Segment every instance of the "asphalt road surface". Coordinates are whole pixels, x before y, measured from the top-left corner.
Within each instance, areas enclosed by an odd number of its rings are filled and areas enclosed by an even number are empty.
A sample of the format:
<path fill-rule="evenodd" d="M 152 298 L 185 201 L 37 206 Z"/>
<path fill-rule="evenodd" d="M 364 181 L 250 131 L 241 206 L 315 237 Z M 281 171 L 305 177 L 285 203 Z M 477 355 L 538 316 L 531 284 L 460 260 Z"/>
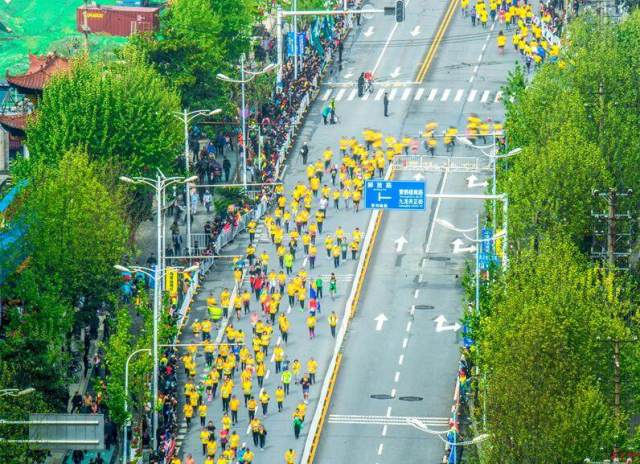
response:
<path fill-rule="evenodd" d="M 452 255 L 450 243 L 456 236 L 438 226 L 432 228 L 434 214 L 460 226 L 472 226 L 481 203 L 449 200 L 429 203 L 426 213 L 385 212 L 367 274 L 357 316 L 353 321 L 346 342 L 343 362 L 316 458 L 317 463 L 349 462 L 356 457 L 362 462 L 397 462 L 408 459 L 413 462 L 438 462 L 443 452 L 443 442 L 408 426 L 373 424 L 359 416 L 418 416 L 435 430 L 444 430 L 451 403 L 459 350 L 454 331 L 435 332 L 433 318 L 442 313 L 451 324 L 460 316 L 461 291 L 459 281 L 464 255 Z M 473 27 L 457 11 L 424 83 L 413 82 L 447 5 L 443 0 L 428 3 L 408 0 L 405 22 L 397 26 L 393 18 L 377 15 L 354 30 L 344 54 L 344 68 L 324 85 L 306 120 L 299 139 L 309 141 L 310 160 L 318 159 L 328 145 L 338 157 L 338 140 L 342 136 L 360 136 L 367 126 L 397 137 L 417 135 L 428 121 L 438 121 L 441 128 L 452 124 L 463 130 L 468 113 L 501 119 L 503 111 L 498 90 L 516 58 L 512 51 L 498 57 L 494 32 Z M 304 364 L 312 355 L 319 363 L 317 383 L 312 387 L 306 422 L 310 422 L 317 405 L 318 395 L 334 346 L 326 317 L 334 309 L 341 318 L 357 261 L 348 260 L 336 270 L 324 252 L 323 235 L 319 237 L 318 264 L 309 277 L 323 276 L 326 288 L 331 271 L 338 275 L 338 298 L 324 296 L 315 340 L 307 338 L 304 314 L 294 307 L 288 314 L 291 322 L 290 341 L 284 350 L 289 360 L 298 359 Z M 300 457 L 307 432 L 306 426 L 299 440 L 294 440 L 291 415 L 302 398 L 300 388 L 293 385 L 283 413 L 276 412 L 273 392 L 280 382 L 271 361 L 265 386 L 272 399 L 268 416 L 263 419 L 268 433 L 265 451 L 254 450 L 248 430 L 247 410 L 241 408 L 239 425 L 234 428 L 255 452 L 257 463 L 282 463 L 285 450 L 292 447 Z M 218 296 L 223 288 L 234 288 L 230 264 L 221 261 L 208 275 L 192 309 L 188 323 L 206 318 L 205 299 L 211 290 Z M 365 231 L 371 212 L 337 211 L 330 206 L 324 228 L 330 234 L 340 225 L 348 234 L 357 227 Z M 481 188 L 467 189 L 463 174 L 425 173 L 429 192 L 481 193 Z M 192 453 L 198 463 L 203 461 L 197 424 L 188 431 L 183 423 L 179 438 L 181 454 Z M 363 71 L 373 71 L 377 82 L 375 92 L 359 100 L 352 85 Z M 287 193 L 297 181 L 306 181 L 304 167 L 295 149 L 284 180 Z M 335 97 L 340 124 L 323 126 L 319 111 L 330 97 Z M 278 266 L 274 248 L 260 224 L 257 250 L 270 253 L 270 266 Z M 225 255 L 243 254 L 249 239 L 244 233 L 224 250 Z M 218 397 L 209 405 L 208 418 L 220 429 L 221 405 Z M 390 91 L 390 117 L 384 118 L 381 88 Z M 396 252 L 394 241 L 402 235 L 409 241 L 401 253 Z M 376 332 L 374 318 L 382 312 L 389 320 Z M 247 317 L 232 323 L 250 334 L 250 325 Z M 458 147 L 453 156 L 474 156 L 474 152 Z M 299 252 L 294 270 L 308 265 Z M 371 394 L 393 395 L 393 399 L 371 399 Z M 191 331 L 187 328 L 181 342 L 193 341 Z M 395 179 L 412 179 L 412 173 L 397 173 Z M 198 355 L 199 374 L 203 373 L 204 357 Z M 399 400 L 401 396 L 422 398 L 418 401 Z M 280 309 L 288 310 L 285 296 Z"/>

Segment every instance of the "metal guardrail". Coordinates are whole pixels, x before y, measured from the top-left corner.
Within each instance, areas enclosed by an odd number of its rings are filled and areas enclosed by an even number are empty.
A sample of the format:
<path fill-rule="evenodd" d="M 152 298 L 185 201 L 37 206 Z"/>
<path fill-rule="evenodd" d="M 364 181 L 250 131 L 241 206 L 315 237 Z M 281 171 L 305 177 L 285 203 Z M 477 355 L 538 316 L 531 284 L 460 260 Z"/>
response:
<path fill-rule="evenodd" d="M 393 163 L 394 170 L 401 171 L 412 171 L 441 172 L 445 171 L 454 172 L 467 172 L 492 171 L 492 165 L 478 157 L 453 157 L 418 155 L 399 155 L 394 158 Z"/>

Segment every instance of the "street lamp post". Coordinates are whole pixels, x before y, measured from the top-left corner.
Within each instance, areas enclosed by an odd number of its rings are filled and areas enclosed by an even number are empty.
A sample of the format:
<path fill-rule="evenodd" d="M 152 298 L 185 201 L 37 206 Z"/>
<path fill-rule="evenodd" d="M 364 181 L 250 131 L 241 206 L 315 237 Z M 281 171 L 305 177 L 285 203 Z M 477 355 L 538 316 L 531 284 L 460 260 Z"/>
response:
<path fill-rule="evenodd" d="M 492 195 L 496 196 L 497 182 L 497 160 L 514 156 L 518 154 L 522 151 L 522 148 L 516 148 L 511 150 L 507 153 L 502 155 L 497 155 L 496 134 L 494 131 L 493 136 L 493 142 L 491 145 L 481 146 L 473 144 L 467 137 L 460 136 L 456 138 L 467 146 L 479 150 L 480 153 L 492 160 Z M 497 207 L 495 198 L 492 205 L 493 211 L 493 225 L 495 230 L 497 222 L 496 223 Z M 491 152 L 486 152 L 487 147 L 491 149 Z"/>
<path fill-rule="evenodd" d="M 197 175 L 189 178 L 175 177 L 167 178 L 162 175 L 158 174 L 155 180 L 150 178 L 138 177 L 131 178 L 123 176 L 119 177 L 121 181 L 132 184 L 143 184 L 151 187 L 155 190 L 156 200 L 156 212 L 157 250 L 158 262 L 153 277 L 149 271 L 148 275 L 154 279 L 153 318 L 153 388 L 152 399 L 153 403 L 152 426 L 152 441 L 154 450 L 157 449 L 157 434 L 158 416 L 157 412 L 158 384 L 158 320 L 160 312 L 161 282 L 161 275 L 163 271 L 161 255 L 162 251 L 162 201 L 164 189 L 172 184 L 184 182 L 185 184 L 197 180 Z M 128 271 L 128 269 L 117 265 L 115 269 Z"/>
<path fill-rule="evenodd" d="M 249 83 L 257 76 L 269 72 L 277 66 L 273 63 L 268 65 L 260 71 L 255 72 L 249 71 L 245 69 L 245 56 L 243 52 L 240 59 L 240 79 L 233 79 L 223 74 L 219 73 L 216 77 L 220 80 L 227 82 L 241 84 L 241 106 L 242 130 L 243 146 L 242 169 L 242 184 L 246 192 L 247 182 L 247 142 L 245 104 L 245 84 Z M 249 78 L 245 78 L 245 74 L 249 74 Z"/>
<path fill-rule="evenodd" d="M 198 110 L 190 112 L 185 109 L 181 112 L 173 112 L 172 114 L 182 121 L 184 126 L 184 153 L 186 174 L 188 175 L 190 167 L 189 160 L 189 141 L 188 124 L 195 118 L 201 116 L 212 116 L 221 112 L 221 109 L 209 110 Z M 186 240 L 187 250 L 189 257 L 192 253 L 191 240 L 191 209 L 190 205 L 191 201 L 190 194 L 190 187 L 189 183 L 185 183 L 186 216 L 187 216 L 186 227 L 187 235 Z"/>
<path fill-rule="evenodd" d="M 128 411 L 128 394 L 129 364 L 133 356 L 139 353 L 144 352 L 150 352 L 150 349 L 138 349 L 130 354 L 127 359 L 125 365 L 125 382 L 124 407 L 124 411 L 126 415 Z M 123 464 L 127 464 L 128 448 L 127 432 L 130 422 L 128 418 L 126 418 L 125 423 L 123 427 L 123 458 L 122 460 Z"/>

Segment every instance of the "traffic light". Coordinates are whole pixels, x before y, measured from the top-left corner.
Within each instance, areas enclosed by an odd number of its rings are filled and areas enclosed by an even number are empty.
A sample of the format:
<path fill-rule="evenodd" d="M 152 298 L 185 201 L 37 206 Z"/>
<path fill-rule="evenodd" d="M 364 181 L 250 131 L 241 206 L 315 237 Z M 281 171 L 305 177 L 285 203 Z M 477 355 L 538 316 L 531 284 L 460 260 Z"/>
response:
<path fill-rule="evenodd" d="M 404 11 L 405 4 L 404 0 L 397 0 L 395 8 L 396 18 L 396 22 L 403 22 L 405 18 L 405 9 Z"/>

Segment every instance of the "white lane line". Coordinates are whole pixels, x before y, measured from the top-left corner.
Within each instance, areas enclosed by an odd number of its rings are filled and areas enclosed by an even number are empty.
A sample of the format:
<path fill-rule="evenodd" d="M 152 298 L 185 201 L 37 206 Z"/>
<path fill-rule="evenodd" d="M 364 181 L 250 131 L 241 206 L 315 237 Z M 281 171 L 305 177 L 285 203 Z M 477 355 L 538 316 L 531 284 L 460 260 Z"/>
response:
<path fill-rule="evenodd" d="M 415 99 L 416 101 L 420 99 L 424 93 L 425 89 L 423 88 L 419 88 L 416 93 L 414 97 L 414 101 Z"/>
<path fill-rule="evenodd" d="M 482 48 L 482 52 L 484 52 L 486 50 L 487 46 L 487 44 L 485 43 Z"/>
<path fill-rule="evenodd" d="M 246 434 L 249 435 L 251 431 L 251 426 L 249 425 L 247 429 Z"/>
<path fill-rule="evenodd" d="M 472 83 L 474 79 L 474 75 L 472 75 L 469 80 L 469 83 Z"/>
<path fill-rule="evenodd" d="M 435 88 L 431 90 L 427 100 L 429 101 L 433 101 L 434 100 L 436 95 L 439 89 Z"/>
<path fill-rule="evenodd" d="M 414 298 L 416 298 L 417 299 L 419 295 L 419 289 L 416 289 L 414 292 Z"/>
<path fill-rule="evenodd" d="M 307 261 L 308 261 L 308 257 L 305 257 L 303 261 L 303 262 L 302 266 L 305 267 L 306 267 Z"/>
<path fill-rule="evenodd" d="M 404 354 L 401 354 L 398 360 L 398 364 L 401 365 L 403 364 L 404 358 Z"/>
<path fill-rule="evenodd" d="M 381 62 L 386 50 L 388 47 L 399 24 L 397 21 L 389 34 L 381 52 L 378 58 L 372 71 L 370 72 L 375 76 L 378 68 Z M 411 0 L 407 0 L 405 3 L 405 8 L 408 6 Z"/>
<path fill-rule="evenodd" d="M 477 90 L 473 89 L 472 89 L 469 94 L 468 98 L 467 99 L 468 102 L 473 102 L 475 99 L 477 92 Z"/>
<path fill-rule="evenodd" d="M 335 98 L 336 101 L 340 101 L 346 92 L 347 89 L 343 88 L 339 90 Z"/>
<path fill-rule="evenodd" d="M 419 274 L 418 279 L 418 283 L 422 283 L 423 281 L 423 274 L 421 274 L 423 273 Z"/>
<path fill-rule="evenodd" d="M 270 372 L 270 370 L 268 369 L 265 374 L 265 380 L 269 378 Z"/>
<path fill-rule="evenodd" d="M 381 455 L 382 455 L 384 445 L 382 444 L 384 443 L 380 443 L 378 449 L 378 453 L 376 454 Z M 397 23 L 396 24 L 397 26 Z"/>
<path fill-rule="evenodd" d="M 292 308 L 290 305 L 287 310 L 287 314 L 291 313 Z"/>
<path fill-rule="evenodd" d="M 415 314 L 416 306 L 414 305 L 412 305 L 410 313 L 411 316 L 414 316 Z"/>
<path fill-rule="evenodd" d="M 406 336 L 403 341 L 403 346 L 402 344 L 403 349 L 407 349 L 406 348 L 408 344 L 408 339 Z"/>
<path fill-rule="evenodd" d="M 407 100 L 410 94 L 412 89 L 410 88 L 406 88 L 403 93 L 401 99 L 402 100 L 404 101 Z"/>
<path fill-rule="evenodd" d="M 484 103 L 488 101 L 489 95 L 490 94 L 489 90 L 485 90 L 483 93 L 480 101 L 482 102 L 480 103 Z"/>
<path fill-rule="evenodd" d="M 331 95 L 332 91 L 332 89 L 329 89 L 323 94 L 322 99 L 324 101 L 328 100 L 330 95 Z"/>
<path fill-rule="evenodd" d="M 498 91 L 496 94 L 494 102 L 497 103 L 501 100 L 503 93 L 502 91 Z"/>
<path fill-rule="evenodd" d="M 425 253 L 429 253 L 432 241 L 435 228 L 436 219 L 437 219 L 440 206 L 441 202 L 441 198 L 438 198 L 432 221 L 431 226 L 431 230 L 430 230 L 427 242 L 425 249 Z M 439 193 L 442 194 L 444 190 L 448 176 L 448 169 L 444 173 L 440 191 Z"/>
<path fill-rule="evenodd" d="M 475 66 L 474 67 L 473 72 L 474 76 L 478 71 L 478 65 L 477 65 Z"/>
<path fill-rule="evenodd" d="M 410 320 L 407 324 L 406 328 L 406 332 L 410 332 L 412 324 L 412 323 Z"/>
<path fill-rule="evenodd" d="M 454 102 L 459 102 L 462 98 L 464 94 L 464 89 L 458 89 L 454 98 Z"/>
<path fill-rule="evenodd" d="M 391 391 L 391 397 L 394 398 L 395 398 L 396 394 L 397 393 L 395 388 L 394 387 Z"/>
<path fill-rule="evenodd" d="M 452 89 L 445 89 L 441 97 L 440 101 L 444 102 L 445 101 L 447 100 L 450 94 L 451 90 Z"/>
<path fill-rule="evenodd" d="M 356 95 L 357 93 L 357 89 L 352 89 L 350 93 L 347 98 L 348 101 L 352 101 Z"/>
<path fill-rule="evenodd" d="M 391 417 L 392 406 L 388 406 L 386 414 L 387 417 Z"/>
<path fill-rule="evenodd" d="M 478 57 L 478 61 L 477 59 L 478 62 L 482 61 L 482 55 L 481 53 Z"/>
<path fill-rule="evenodd" d="M 385 90 L 381 88 L 382 89 L 379 89 L 375 96 L 374 100 L 379 101 L 384 93 Z"/>
<path fill-rule="evenodd" d="M 397 383 L 399 381 L 400 373 L 399 371 L 396 371 L 394 379 L 394 382 Z"/>
<path fill-rule="evenodd" d="M 385 424 L 383 427 L 381 435 L 384 436 L 386 436 L 388 426 Z"/>
<path fill-rule="evenodd" d="M 398 90 L 397 88 L 393 88 L 389 94 L 388 96 L 390 101 L 393 100 L 394 100 Z"/>

